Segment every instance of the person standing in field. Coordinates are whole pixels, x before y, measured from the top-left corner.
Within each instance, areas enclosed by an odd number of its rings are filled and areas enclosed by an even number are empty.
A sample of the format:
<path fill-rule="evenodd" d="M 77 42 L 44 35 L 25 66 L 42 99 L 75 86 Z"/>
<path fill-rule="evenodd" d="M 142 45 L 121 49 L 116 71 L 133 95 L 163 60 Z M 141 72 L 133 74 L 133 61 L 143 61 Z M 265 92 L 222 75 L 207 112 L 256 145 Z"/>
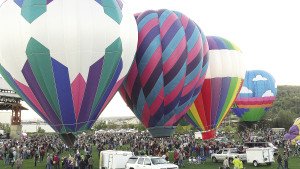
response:
<path fill-rule="evenodd" d="M 229 169 L 230 168 L 228 158 L 227 156 L 223 162 L 223 169 Z"/>
<path fill-rule="evenodd" d="M 281 168 L 284 169 L 284 168 L 282 164 L 282 158 L 280 154 L 279 154 L 277 158 L 277 161 L 278 165 L 277 169 Z"/>
<path fill-rule="evenodd" d="M 17 158 L 16 162 L 15 160 L 16 169 L 22 169 L 23 160 L 19 157 L 20 158 Z"/>

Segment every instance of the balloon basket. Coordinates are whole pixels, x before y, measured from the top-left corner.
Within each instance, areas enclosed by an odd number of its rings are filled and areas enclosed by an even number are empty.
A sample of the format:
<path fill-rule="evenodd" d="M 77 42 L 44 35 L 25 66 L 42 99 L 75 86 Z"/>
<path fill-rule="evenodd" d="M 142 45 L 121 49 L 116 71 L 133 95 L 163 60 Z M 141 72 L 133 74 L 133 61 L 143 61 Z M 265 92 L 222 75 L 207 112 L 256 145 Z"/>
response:
<path fill-rule="evenodd" d="M 212 139 L 216 137 L 216 130 L 210 130 L 208 131 L 202 132 L 202 140 L 208 140 Z"/>
<path fill-rule="evenodd" d="M 62 133 L 64 134 L 60 134 L 60 136 L 61 138 L 68 147 L 73 147 L 74 144 L 76 139 L 75 135 L 72 133 Z"/>
<path fill-rule="evenodd" d="M 147 129 L 150 133 L 153 136 L 151 137 L 157 138 L 164 137 L 168 137 L 172 136 L 175 132 L 176 126 L 159 126 L 155 127 L 147 128 Z"/>

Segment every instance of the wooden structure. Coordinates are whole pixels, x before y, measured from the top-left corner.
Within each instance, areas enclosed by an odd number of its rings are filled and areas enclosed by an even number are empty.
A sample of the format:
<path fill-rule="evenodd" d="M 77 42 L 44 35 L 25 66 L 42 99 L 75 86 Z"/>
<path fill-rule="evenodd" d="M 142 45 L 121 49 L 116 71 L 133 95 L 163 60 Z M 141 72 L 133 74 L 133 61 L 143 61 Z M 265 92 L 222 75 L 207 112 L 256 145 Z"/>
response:
<path fill-rule="evenodd" d="M 0 75 L 0 110 L 5 110 L 7 111 L 11 110 L 12 112 L 11 120 L 11 135 L 13 135 L 17 136 L 19 134 L 13 132 L 22 132 L 20 131 L 12 131 L 13 130 L 18 129 L 16 130 L 21 130 L 21 110 L 28 110 L 28 109 L 22 106 L 21 103 L 22 98 L 18 96 L 16 92 L 11 89 L 10 87 Z M 0 115 L 1 117 L 1 113 Z"/>

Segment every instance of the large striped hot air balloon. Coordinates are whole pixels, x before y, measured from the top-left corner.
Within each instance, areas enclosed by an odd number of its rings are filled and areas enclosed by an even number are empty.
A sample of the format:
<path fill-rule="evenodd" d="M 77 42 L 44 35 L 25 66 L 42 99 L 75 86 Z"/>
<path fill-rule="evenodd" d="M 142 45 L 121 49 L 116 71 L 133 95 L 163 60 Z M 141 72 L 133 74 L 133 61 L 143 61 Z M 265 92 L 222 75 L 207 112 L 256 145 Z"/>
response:
<path fill-rule="evenodd" d="M 242 54 L 239 48 L 229 41 L 223 38 L 211 36 L 207 37 L 209 48 L 209 55 L 210 59 L 206 77 L 202 87 L 202 90 L 192 105 L 189 111 L 185 117 L 191 124 L 197 128 L 202 131 L 202 136 L 204 140 L 214 138 L 216 134 L 216 130 L 220 125 L 228 113 L 236 97 L 240 90 L 243 80 L 245 73 L 243 67 Z"/>
<path fill-rule="evenodd" d="M 252 70 L 246 72 L 245 79 L 241 90 L 236 100 L 232 110 L 242 121 L 248 121 L 253 122 L 261 120 L 264 116 L 267 111 L 271 108 L 276 98 L 277 91 L 277 87 L 274 79 L 272 75 L 265 71 L 261 70 Z"/>
<path fill-rule="evenodd" d="M 207 57 L 208 47 L 206 39 L 203 33 L 195 23 L 184 15 L 178 12 L 174 12 L 169 10 L 161 10 L 155 11 L 151 10 L 136 15 L 139 33 L 138 40 L 138 47 L 135 60 L 127 77 L 124 81 L 120 90 L 121 95 L 134 113 L 144 125 L 149 130 L 153 137 L 159 137 L 170 136 L 174 131 L 174 125 L 180 118 L 184 116 L 198 94 L 200 92 L 207 68 Z"/>
<path fill-rule="evenodd" d="M 128 8 L 119 0 L 6 0 L 0 8 L 0 72 L 5 79 L 16 92 L 57 132 L 62 134 L 63 139 L 71 146 L 74 139 L 74 134 L 90 129 L 102 111 L 117 91 L 129 69 L 133 61 L 137 42 L 137 27 L 133 15 L 128 12 Z"/>

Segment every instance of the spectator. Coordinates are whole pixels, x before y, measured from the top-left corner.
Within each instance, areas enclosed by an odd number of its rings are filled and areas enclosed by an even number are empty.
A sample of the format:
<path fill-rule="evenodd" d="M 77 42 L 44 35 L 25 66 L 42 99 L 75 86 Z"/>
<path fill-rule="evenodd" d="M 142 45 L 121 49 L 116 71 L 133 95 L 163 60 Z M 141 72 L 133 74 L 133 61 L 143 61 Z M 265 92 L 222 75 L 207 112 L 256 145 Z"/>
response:
<path fill-rule="evenodd" d="M 284 169 L 288 169 L 288 153 L 284 152 L 283 158 L 284 164 Z"/>
<path fill-rule="evenodd" d="M 90 156 L 90 158 L 88 160 L 88 169 L 93 169 L 93 161 L 94 163 L 92 156 Z"/>
<path fill-rule="evenodd" d="M 228 158 L 227 156 L 223 162 L 223 167 L 222 165 L 223 169 L 229 169 L 230 168 Z"/>
<path fill-rule="evenodd" d="M 282 158 L 280 154 L 278 154 L 277 159 L 278 166 L 277 169 L 281 168 L 284 169 L 283 165 L 282 164 Z"/>
<path fill-rule="evenodd" d="M 86 169 L 86 165 L 87 165 L 84 160 L 84 157 L 81 157 L 81 159 L 79 163 L 79 169 Z"/>
<path fill-rule="evenodd" d="M 39 158 L 39 157 L 38 153 L 35 153 L 34 158 L 34 166 L 36 167 L 37 166 L 37 162 Z"/>
<path fill-rule="evenodd" d="M 16 162 L 15 160 L 16 168 L 17 169 L 21 169 L 22 167 L 23 161 L 20 156 L 19 158 L 17 158 Z"/>
<path fill-rule="evenodd" d="M 234 169 L 239 169 L 240 165 L 239 167 L 240 163 L 239 165 L 239 160 L 237 156 L 236 156 L 232 163 L 233 163 L 234 167 Z"/>
<path fill-rule="evenodd" d="M 184 155 L 184 150 L 183 149 L 180 151 L 179 152 L 178 164 L 180 167 L 184 167 L 184 161 L 183 163 Z"/>

